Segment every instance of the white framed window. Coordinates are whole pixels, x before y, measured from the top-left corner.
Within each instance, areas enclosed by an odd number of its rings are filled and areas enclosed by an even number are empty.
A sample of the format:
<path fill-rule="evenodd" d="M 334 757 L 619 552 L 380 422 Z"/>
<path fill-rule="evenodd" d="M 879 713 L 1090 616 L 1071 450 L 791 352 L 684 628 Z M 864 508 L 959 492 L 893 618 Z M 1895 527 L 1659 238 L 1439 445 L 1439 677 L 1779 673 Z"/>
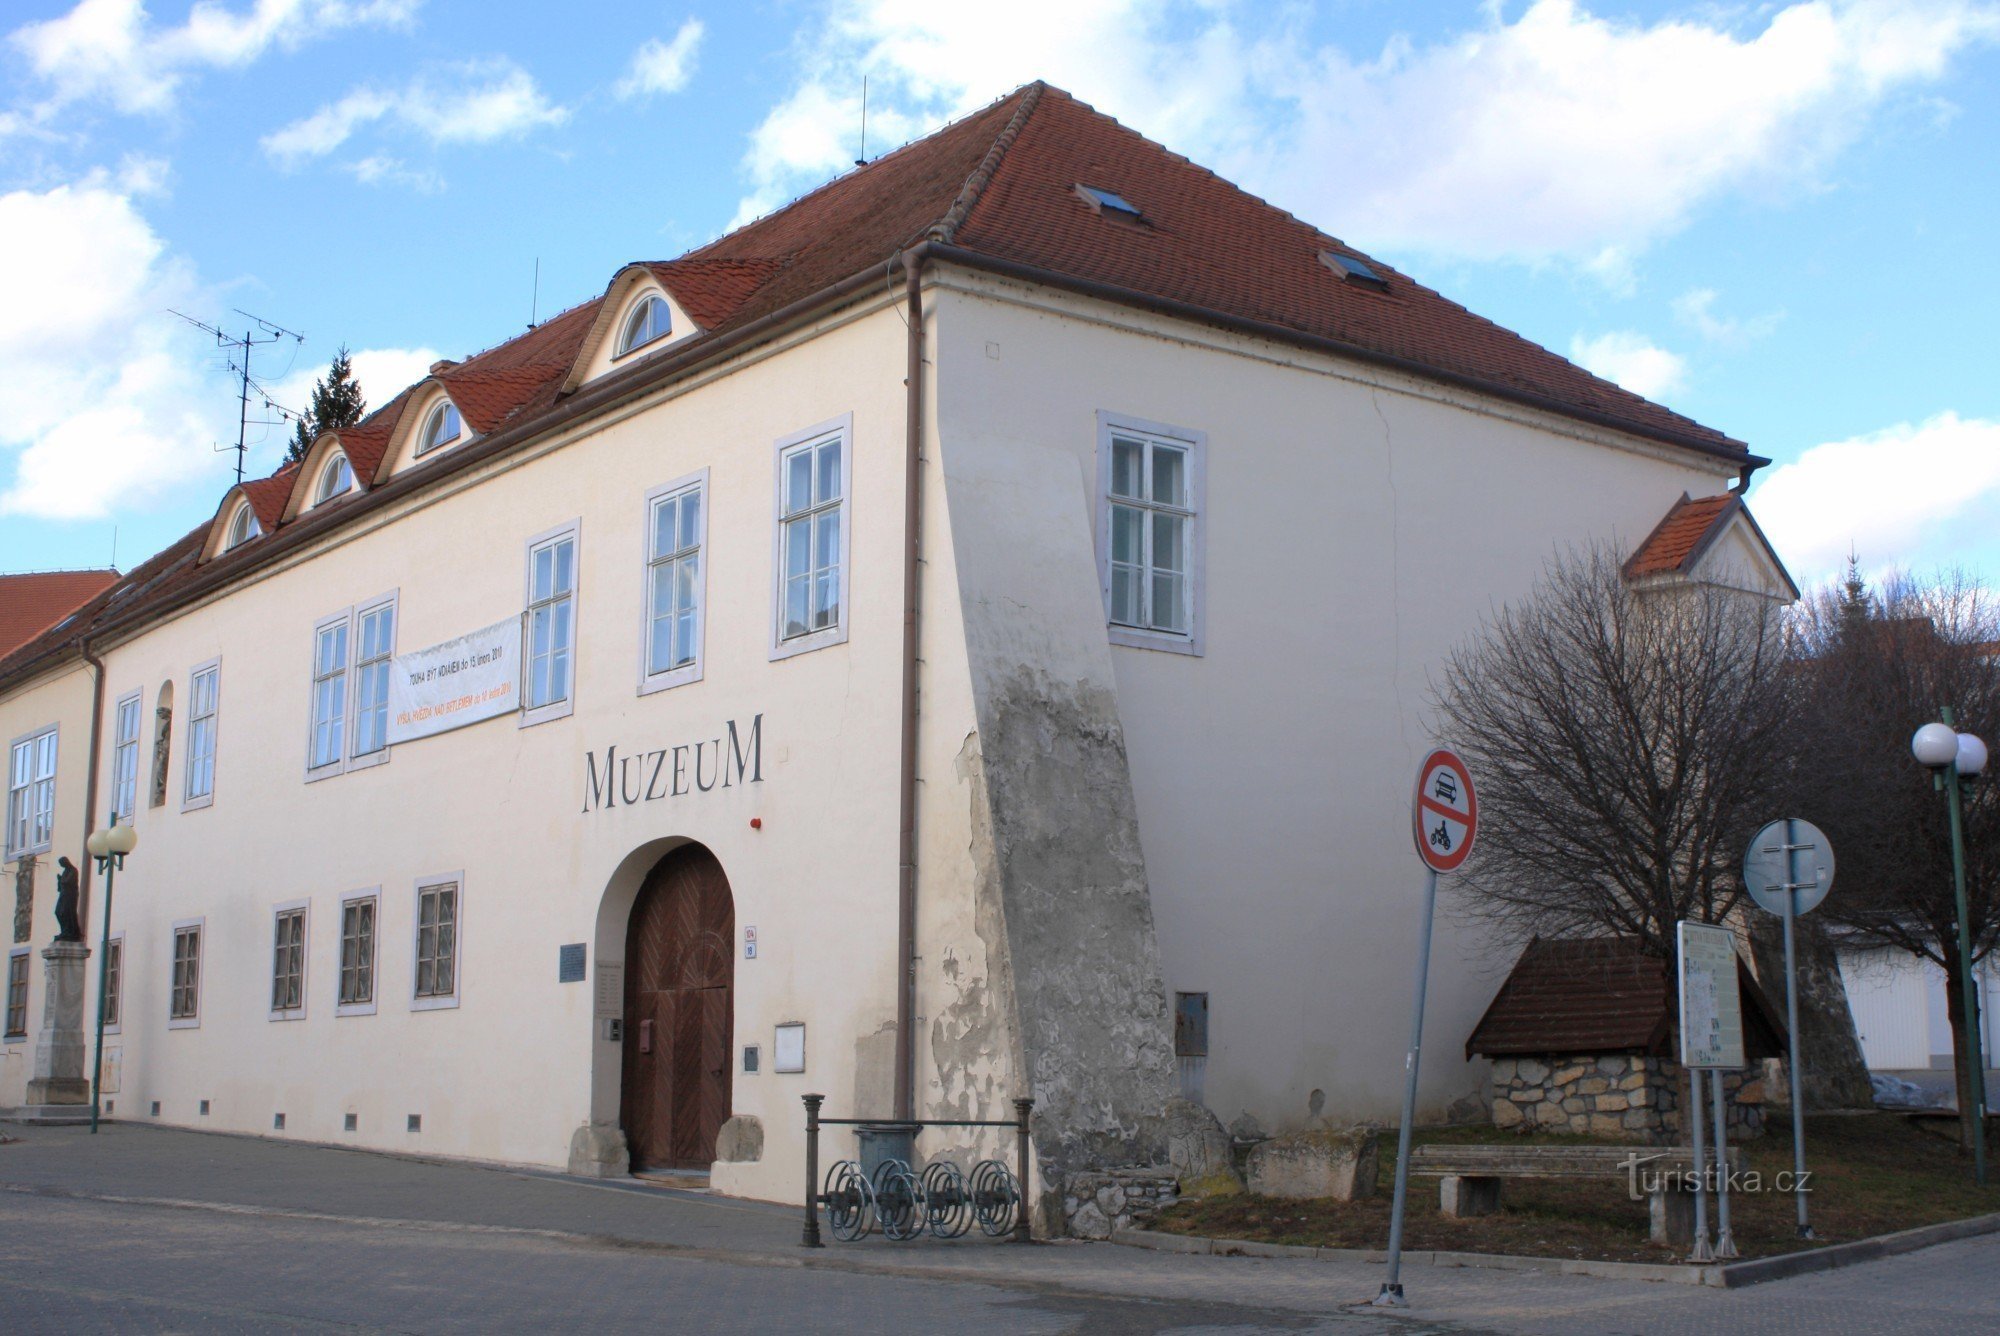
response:
<path fill-rule="evenodd" d="M 306 974 L 309 901 L 299 901 L 275 907 L 274 916 L 270 1017 L 274 1021 L 303 1019 L 306 1014 Z"/>
<path fill-rule="evenodd" d="M 261 526 L 250 504 L 246 501 L 239 504 L 231 519 L 223 550 L 230 550 L 261 534 Z"/>
<path fill-rule="evenodd" d="M 336 451 L 322 468 L 315 491 L 314 504 L 319 505 L 346 493 L 355 485 L 351 466 L 344 453 Z"/>
<path fill-rule="evenodd" d="M 1099 412 L 1098 429 L 1101 504 L 1097 536 L 1100 573 L 1111 641 L 1117 644 L 1200 655 L 1203 648 L 1202 496 L 1205 479 L 1205 433 Z"/>
<path fill-rule="evenodd" d="M 341 906 L 338 983 L 336 1016 L 371 1015 L 376 1011 L 376 947 L 379 892 L 372 890 L 343 899 Z"/>
<path fill-rule="evenodd" d="M 666 302 L 658 295 L 649 293 L 633 306 L 622 327 L 615 356 L 620 357 L 671 334 L 671 314 Z"/>
<path fill-rule="evenodd" d="M 26 945 L 10 949 L 7 965 L 4 1006 L 4 1031 L 0 1031 L 0 1038 L 9 1043 L 24 1042 L 28 1032 L 27 1020 L 30 955 L 31 948 Z"/>
<path fill-rule="evenodd" d="M 704 629 L 705 583 L 704 553 L 707 527 L 707 470 L 654 489 L 646 498 L 647 569 L 645 614 L 641 640 L 641 694 L 700 680 Z"/>
<path fill-rule="evenodd" d="M 135 815 L 139 756 L 139 738 L 143 706 L 141 692 L 134 691 L 116 701 L 114 709 L 113 752 L 109 809 L 114 820 L 133 825 Z"/>
<path fill-rule="evenodd" d="M 209 806 L 213 801 L 219 713 L 219 658 L 192 668 L 190 677 L 188 745 L 185 771 L 183 811 Z"/>
<path fill-rule="evenodd" d="M 416 921 L 412 1010 L 425 1010 L 459 1006 L 463 934 L 462 873 L 451 873 L 420 879 L 416 885 Z"/>
<path fill-rule="evenodd" d="M 351 611 L 345 610 L 315 625 L 311 697 L 311 731 L 308 756 L 308 779 L 341 772 L 347 727 L 349 649 Z"/>
<path fill-rule="evenodd" d="M 353 726 L 349 762 L 350 768 L 376 764 L 389 759 L 386 729 L 390 673 L 395 647 L 398 593 L 356 607 Z"/>
<path fill-rule="evenodd" d="M 125 933 L 121 930 L 111 933 L 107 943 L 104 970 L 104 1029 L 106 1034 L 122 1033 L 122 988 Z"/>
<path fill-rule="evenodd" d="M 52 841 L 59 739 L 59 726 L 51 725 L 13 740 L 9 750 L 7 823 L 5 851 L 9 858 L 49 851 Z"/>
<path fill-rule="evenodd" d="M 529 725 L 567 716 L 573 712 L 574 667 L 580 521 L 574 521 L 528 540 L 524 637 L 526 644 L 522 725 Z"/>
<path fill-rule="evenodd" d="M 202 944 L 205 919 L 198 918 L 173 922 L 170 985 L 169 1028 L 198 1028 L 200 1015 Z"/>
<path fill-rule="evenodd" d="M 420 457 L 435 449 L 458 440 L 463 433 L 462 417 L 454 403 L 447 399 L 438 403 L 426 417 L 418 439 L 415 454 Z"/>
<path fill-rule="evenodd" d="M 847 641 L 850 535 L 851 419 L 850 415 L 782 439 L 776 443 L 776 523 L 774 537 L 774 621 L 771 660 Z"/>

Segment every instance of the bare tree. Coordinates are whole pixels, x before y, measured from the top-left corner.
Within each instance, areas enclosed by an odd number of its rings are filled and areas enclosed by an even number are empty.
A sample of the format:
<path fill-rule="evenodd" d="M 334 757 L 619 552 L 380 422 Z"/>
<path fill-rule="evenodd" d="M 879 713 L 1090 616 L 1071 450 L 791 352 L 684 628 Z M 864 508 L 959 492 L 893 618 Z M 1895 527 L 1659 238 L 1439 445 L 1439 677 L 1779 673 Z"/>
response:
<path fill-rule="evenodd" d="M 1909 751 L 1912 733 L 1951 706 L 1962 728 L 1992 739 L 2000 727 L 2000 605 L 1991 591 L 1959 572 L 1922 580 L 1900 579 L 1871 595 L 1852 568 L 1845 588 L 1809 599 L 1794 614 L 1800 685 L 1801 812 L 1827 830 L 1839 857 L 1837 889 L 1820 912 L 1849 944 L 1898 948 L 1942 966 L 1957 1067 L 1962 1146 L 1969 1151 L 1973 1132 L 1966 1078 L 1964 1016 L 1947 803 Z M 1974 962 L 1992 954 L 2000 937 L 2000 804 L 1989 781 L 1965 789 L 1968 925 Z"/>
<path fill-rule="evenodd" d="M 1621 554 L 1602 546 L 1558 555 L 1527 598 L 1498 612 L 1477 637 L 1448 658 L 1434 695 L 1446 735 L 1472 766 L 1481 796 L 1481 851 L 1461 880 L 1460 908 L 1519 937 L 1615 936 L 1637 940 L 1648 954 L 1671 957 L 1677 920 L 1722 923 L 1741 899 L 1740 861 L 1748 838 L 1781 808 L 1791 775 L 1793 693 L 1785 671 L 1781 613 L 1776 601 L 1699 582 L 1635 587 L 1625 576 Z"/>

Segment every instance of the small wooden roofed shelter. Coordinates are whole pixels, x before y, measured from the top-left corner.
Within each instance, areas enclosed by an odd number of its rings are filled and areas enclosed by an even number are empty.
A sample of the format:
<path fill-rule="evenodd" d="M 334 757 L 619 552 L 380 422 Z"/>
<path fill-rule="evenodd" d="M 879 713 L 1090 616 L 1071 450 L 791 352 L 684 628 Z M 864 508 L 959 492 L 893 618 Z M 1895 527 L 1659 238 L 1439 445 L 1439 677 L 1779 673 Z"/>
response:
<path fill-rule="evenodd" d="M 1627 1055 L 1676 1058 L 1675 1035 L 1677 1012 L 1670 961 L 1643 953 L 1637 940 L 1615 938 L 1535 939 L 1526 948 L 1466 1042 L 1466 1057 L 1550 1057 Z M 1751 1064 L 1786 1053 L 1787 1032 L 1782 1018 L 1739 953 L 1737 959 L 1746 1059 Z"/>

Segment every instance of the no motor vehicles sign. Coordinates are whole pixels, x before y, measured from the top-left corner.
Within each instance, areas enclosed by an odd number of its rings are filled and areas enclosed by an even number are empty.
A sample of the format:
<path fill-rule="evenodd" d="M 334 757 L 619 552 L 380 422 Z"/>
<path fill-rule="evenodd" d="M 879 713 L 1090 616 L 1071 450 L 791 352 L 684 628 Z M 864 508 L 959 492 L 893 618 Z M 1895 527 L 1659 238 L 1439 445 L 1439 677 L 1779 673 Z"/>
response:
<path fill-rule="evenodd" d="M 1464 762 L 1449 749 L 1436 749 L 1427 756 L 1420 767 L 1413 805 L 1414 839 L 1421 858 L 1434 872 L 1449 873 L 1459 869 L 1473 847 L 1478 821 L 1478 807 L 1472 779 Z"/>

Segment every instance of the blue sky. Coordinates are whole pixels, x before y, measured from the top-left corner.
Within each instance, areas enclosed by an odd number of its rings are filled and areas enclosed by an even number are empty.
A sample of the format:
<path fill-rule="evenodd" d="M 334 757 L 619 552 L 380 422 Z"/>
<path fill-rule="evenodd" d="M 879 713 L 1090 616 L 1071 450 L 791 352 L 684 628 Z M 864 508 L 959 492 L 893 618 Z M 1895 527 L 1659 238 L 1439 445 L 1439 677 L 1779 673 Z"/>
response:
<path fill-rule="evenodd" d="M 231 479 L 236 403 L 216 348 L 168 308 L 238 329 L 243 308 L 308 337 L 258 351 L 254 365 L 278 401 L 296 408 L 338 344 L 352 348 L 372 403 L 386 399 L 439 356 L 464 356 L 526 326 L 538 261 L 542 315 L 596 294 L 623 261 L 669 257 L 828 178 L 858 152 L 861 78 L 869 77 L 871 155 L 1039 76 L 1508 326 L 1771 456 L 1751 503 L 1803 584 L 1827 577 L 1853 544 L 1870 571 L 1959 563 L 2000 584 L 2000 246 L 2000 4 L 1962 0 L 1709 4 L 1020 0 L 1004 7 L 893 0 L 752 0 L 748 3 L 544 5 L 496 0 L 154 0 L 10 4 L 0 42 L 0 570 L 92 565 L 135 562 L 209 516 Z M 253 429 L 252 472 L 274 468 L 288 428 Z"/>

